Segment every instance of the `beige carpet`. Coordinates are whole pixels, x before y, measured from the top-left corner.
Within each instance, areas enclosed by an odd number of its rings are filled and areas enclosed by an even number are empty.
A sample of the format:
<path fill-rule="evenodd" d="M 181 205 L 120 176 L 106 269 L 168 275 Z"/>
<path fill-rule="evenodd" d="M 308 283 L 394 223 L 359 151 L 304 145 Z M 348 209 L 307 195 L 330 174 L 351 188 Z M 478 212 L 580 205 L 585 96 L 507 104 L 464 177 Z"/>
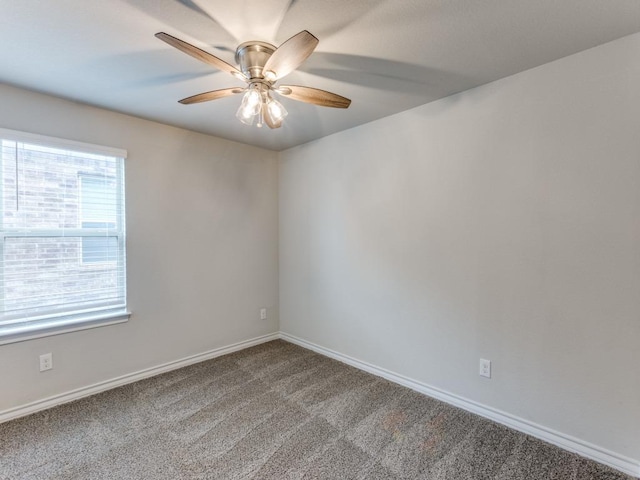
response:
<path fill-rule="evenodd" d="M 489 421 L 286 342 L 276 341 L 175 371 L 0 425 L 0 479 L 359 479 L 500 480 L 622 480 L 630 477 Z"/>

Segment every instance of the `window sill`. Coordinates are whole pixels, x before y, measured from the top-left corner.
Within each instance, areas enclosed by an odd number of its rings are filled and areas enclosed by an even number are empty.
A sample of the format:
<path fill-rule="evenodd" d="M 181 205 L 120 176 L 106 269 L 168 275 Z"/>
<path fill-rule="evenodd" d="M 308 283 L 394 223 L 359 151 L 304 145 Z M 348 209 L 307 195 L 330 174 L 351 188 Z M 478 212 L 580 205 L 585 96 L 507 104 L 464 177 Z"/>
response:
<path fill-rule="evenodd" d="M 4 326 L 0 326 L 0 345 L 19 342 L 44 337 L 56 335 L 105 326 L 127 322 L 131 314 L 128 310 L 120 310 L 79 316 L 67 317 L 9 325 Z"/>

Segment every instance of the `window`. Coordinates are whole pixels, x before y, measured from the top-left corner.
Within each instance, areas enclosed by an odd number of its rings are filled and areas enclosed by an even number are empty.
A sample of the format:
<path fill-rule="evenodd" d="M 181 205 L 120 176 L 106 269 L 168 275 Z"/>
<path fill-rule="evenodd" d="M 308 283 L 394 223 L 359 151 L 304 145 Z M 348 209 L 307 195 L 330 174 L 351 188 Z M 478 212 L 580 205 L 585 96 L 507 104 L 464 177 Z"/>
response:
<path fill-rule="evenodd" d="M 0 129 L 0 250 L 0 343 L 127 320 L 126 300 L 124 182 L 124 151 L 10 131 Z"/>

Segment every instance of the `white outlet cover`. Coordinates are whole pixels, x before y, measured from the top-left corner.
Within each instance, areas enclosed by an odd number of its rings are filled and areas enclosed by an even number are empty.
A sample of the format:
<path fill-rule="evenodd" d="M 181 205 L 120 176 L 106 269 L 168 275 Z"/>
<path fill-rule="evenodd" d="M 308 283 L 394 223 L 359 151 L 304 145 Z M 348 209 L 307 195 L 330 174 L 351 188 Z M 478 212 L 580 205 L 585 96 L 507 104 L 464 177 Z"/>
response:
<path fill-rule="evenodd" d="M 51 352 L 46 354 L 40 355 L 39 359 L 40 361 L 40 369 L 41 373 L 42 371 L 51 370 L 53 367 L 52 356 Z"/>
<path fill-rule="evenodd" d="M 480 363 L 479 372 L 480 376 L 486 377 L 487 378 L 491 378 L 491 361 L 486 359 L 480 359 Z"/>
<path fill-rule="evenodd" d="M 265 308 L 261 308 L 260 311 L 260 319 L 263 320 L 267 319 L 267 309 Z"/>

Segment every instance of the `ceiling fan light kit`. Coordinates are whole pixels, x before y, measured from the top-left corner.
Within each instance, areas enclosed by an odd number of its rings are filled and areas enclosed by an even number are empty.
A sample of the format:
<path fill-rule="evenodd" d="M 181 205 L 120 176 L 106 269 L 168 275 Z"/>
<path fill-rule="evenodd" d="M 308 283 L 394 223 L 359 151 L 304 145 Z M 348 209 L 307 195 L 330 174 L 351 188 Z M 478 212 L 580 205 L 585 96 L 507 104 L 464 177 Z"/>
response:
<path fill-rule="evenodd" d="M 194 104 L 242 93 L 244 94 L 236 116 L 244 124 L 262 127 L 265 122 L 272 129 L 281 127 L 287 112 L 283 105 L 274 98 L 274 92 L 298 101 L 336 108 L 348 108 L 351 100 L 333 93 L 310 87 L 287 85 L 275 87 L 276 82 L 296 69 L 311 55 L 318 43 L 318 39 L 306 30 L 293 36 L 278 47 L 265 42 L 253 41 L 243 43 L 236 49 L 235 60 L 239 69 L 211 54 L 177 38 L 163 32 L 156 33 L 156 37 L 177 49 L 199 60 L 229 73 L 249 84 L 244 88 L 236 87 L 202 93 L 180 100 L 181 104 Z"/>
<path fill-rule="evenodd" d="M 247 87 L 240 106 L 235 116 L 243 123 L 247 125 L 252 125 L 257 118 L 256 126 L 261 128 L 264 122 L 272 128 L 279 128 L 288 113 L 285 108 L 281 103 L 274 99 L 269 88 L 263 83 L 256 83 Z"/>

